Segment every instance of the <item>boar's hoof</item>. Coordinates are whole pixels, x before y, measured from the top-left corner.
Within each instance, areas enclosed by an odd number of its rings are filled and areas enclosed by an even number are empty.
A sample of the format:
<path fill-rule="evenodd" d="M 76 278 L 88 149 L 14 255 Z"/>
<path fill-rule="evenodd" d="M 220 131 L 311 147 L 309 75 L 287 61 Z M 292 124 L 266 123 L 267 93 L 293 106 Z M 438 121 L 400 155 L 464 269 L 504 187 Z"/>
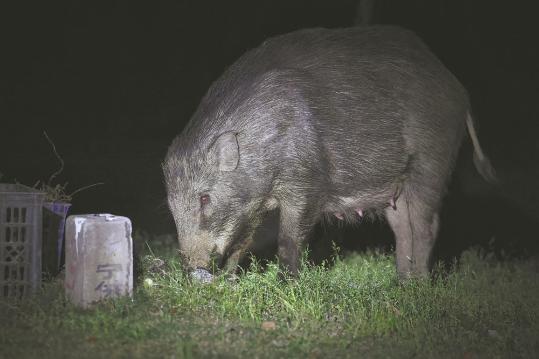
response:
<path fill-rule="evenodd" d="M 205 284 L 207 283 L 211 283 L 213 279 L 213 275 L 208 271 L 204 269 L 200 268 L 197 268 L 197 269 L 191 272 L 191 277 L 200 282 Z"/>
<path fill-rule="evenodd" d="M 364 212 L 363 214 L 363 210 L 359 208 L 358 208 L 355 210 L 359 217 L 362 218 L 363 218 Z"/>
<path fill-rule="evenodd" d="M 334 216 L 340 220 L 343 220 L 344 218 L 343 214 L 338 212 L 336 212 L 335 211 Z"/>

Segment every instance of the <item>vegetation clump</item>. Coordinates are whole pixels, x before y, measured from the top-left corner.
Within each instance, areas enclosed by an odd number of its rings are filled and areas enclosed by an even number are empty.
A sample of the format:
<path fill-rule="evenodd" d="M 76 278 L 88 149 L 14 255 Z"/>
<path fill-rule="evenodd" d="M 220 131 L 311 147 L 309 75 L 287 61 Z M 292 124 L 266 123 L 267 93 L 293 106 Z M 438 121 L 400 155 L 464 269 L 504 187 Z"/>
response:
<path fill-rule="evenodd" d="M 68 183 L 52 185 L 53 181 L 59 174 L 61 174 L 64 168 L 64 161 L 57 151 L 55 144 L 50 138 L 44 130 L 44 135 L 51 147 L 56 158 L 59 162 L 60 166 L 49 178 L 47 182 L 37 180 L 33 187 L 45 193 L 45 202 L 63 202 L 70 203 L 75 194 L 89 188 L 90 188 L 104 183 L 96 183 L 82 187 L 70 193 L 67 192 Z"/>

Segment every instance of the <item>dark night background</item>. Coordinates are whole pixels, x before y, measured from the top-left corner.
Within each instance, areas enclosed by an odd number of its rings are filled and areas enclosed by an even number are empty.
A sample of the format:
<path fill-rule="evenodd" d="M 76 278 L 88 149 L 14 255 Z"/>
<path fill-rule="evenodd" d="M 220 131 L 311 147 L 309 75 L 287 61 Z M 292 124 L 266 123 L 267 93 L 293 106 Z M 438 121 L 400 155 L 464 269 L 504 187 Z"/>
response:
<path fill-rule="evenodd" d="M 351 27 L 358 18 L 358 0 L 326 1 L 290 0 L 252 1 L 109 1 L 99 4 L 93 1 L 48 1 L 1 3 L 0 8 L 1 37 L 0 50 L 0 171 L 3 182 L 17 181 L 32 186 L 38 179 L 45 180 L 59 167 L 57 161 L 42 132 L 46 130 L 65 162 L 65 168 L 55 183 L 69 182 L 68 192 L 100 181 L 106 184 L 78 193 L 74 199 L 71 213 L 108 212 L 131 217 L 135 228 L 156 233 L 172 233 L 174 229 L 164 201 L 165 195 L 160 166 L 168 145 L 186 123 L 209 85 L 239 56 L 268 37 L 307 27 Z M 379 1 L 373 3 L 372 22 L 401 25 L 417 32 L 470 92 L 481 143 L 499 174 L 501 185 L 496 188 L 485 184 L 473 169 L 469 144 L 465 143 L 443 213 L 443 225 L 438 251 L 447 254 L 455 254 L 469 245 L 482 244 L 516 255 L 536 254 L 539 244 L 536 226 L 539 220 L 539 143 L 536 123 L 539 119 L 539 22 L 531 2 L 448 0 Z M 388 237 L 387 227 L 372 225 L 362 229 L 338 229 L 347 238 L 355 238 L 355 245 L 369 244 Z"/>

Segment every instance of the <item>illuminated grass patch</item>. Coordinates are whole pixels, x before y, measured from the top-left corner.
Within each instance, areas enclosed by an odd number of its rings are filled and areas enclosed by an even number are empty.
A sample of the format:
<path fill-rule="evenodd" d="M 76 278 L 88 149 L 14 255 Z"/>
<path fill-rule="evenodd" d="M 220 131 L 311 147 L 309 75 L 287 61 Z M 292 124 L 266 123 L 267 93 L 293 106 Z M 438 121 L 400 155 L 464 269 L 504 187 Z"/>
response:
<path fill-rule="evenodd" d="M 299 279 L 292 281 L 280 280 L 277 264 L 270 264 L 263 271 L 257 264 L 234 281 L 221 275 L 211 284 L 194 283 L 183 274 L 176 259 L 170 257 L 155 268 L 156 257 L 148 256 L 143 259 L 144 275 L 133 299 L 124 299 L 103 303 L 93 310 L 85 311 L 73 307 L 64 301 L 60 282 L 48 284 L 39 296 L 20 303 L 0 302 L 0 349 L 6 357 L 116 357 L 324 357 L 328 355 L 355 358 L 362 355 L 372 357 L 536 357 L 539 350 L 539 285 L 537 260 L 499 262 L 489 257 L 479 256 L 475 250 L 464 253 L 458 266 L 448 272 L 436 271 L 432 279 L 412 281 L 400 285 L 397 281 L 392 257 L 378 253 L 368 253 L 334 261 L 334 265 L 316 266 L 303 265 Z"/>

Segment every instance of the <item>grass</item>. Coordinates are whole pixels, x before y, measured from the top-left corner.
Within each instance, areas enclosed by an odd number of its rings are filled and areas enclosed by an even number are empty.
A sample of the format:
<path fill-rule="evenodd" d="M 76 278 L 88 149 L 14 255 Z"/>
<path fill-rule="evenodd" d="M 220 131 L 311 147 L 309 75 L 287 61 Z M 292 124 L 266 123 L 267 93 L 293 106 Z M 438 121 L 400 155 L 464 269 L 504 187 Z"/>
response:
<path fill-rule="evenodd" d="M 277 264 L 270 263 L 263 271 L 257 263 L 234 282 L 222 276 L 209 285 L 193 283 L 180 271 L 180 262 L 157 240 L 158 252 L 143 258 L 144 278 L 132 297 L 105 302 L 90 310 L 81 310 L 65 302 L 61 281 L 48 282 L 38 296 L 19 302 L 0 302 L 0 358 L 60 358 L 64 357 L 89 358 L 111 357 L 140 358 L 254 357 L 262 358 L 287 357 L 325 358 L 329 355 L 341 358 L 376 357 L 499 358 L 515 357 L 536 358 L 539 352 L 539 263 L 535 259 L 499 261 L 476 250 L 466 251 L 457 265 L 448 271 L 437 268 L 432 279 L 411 281 L 400 285 L 396 279 L 393 257 L 374 252 L 336 259 L 334 265 L 312 266 L 304 263 L 299 279 L 287 282 L 279 278 Z"/>

